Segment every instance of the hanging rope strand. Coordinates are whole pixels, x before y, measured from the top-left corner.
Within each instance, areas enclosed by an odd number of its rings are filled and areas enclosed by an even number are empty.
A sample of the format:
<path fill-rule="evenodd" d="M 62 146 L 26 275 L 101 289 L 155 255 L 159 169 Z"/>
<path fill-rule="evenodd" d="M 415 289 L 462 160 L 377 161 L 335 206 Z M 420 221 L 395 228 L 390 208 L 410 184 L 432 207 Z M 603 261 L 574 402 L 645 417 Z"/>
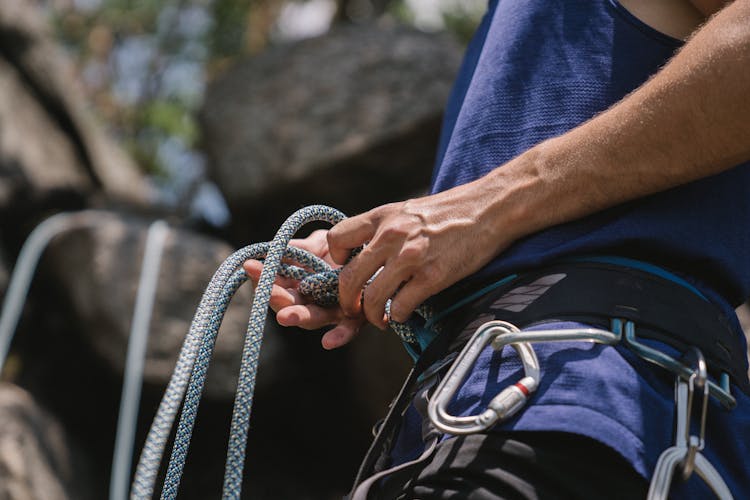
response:
<path fill-rule="evenodd" d="M 241 489 L 248 429 L 258 363 L 263 334 L 263 330 L 268 310 L 272 287 L 279 269 L 284 252 L 290 240 L 302 225 L 315 221 L 324 221 L 334 224 L 346 218 L 342 212 L 325 206 L 312 206 L 297 211 L 283 223 L 270 245 L 264 262 L 264 266 L 256 289 L 244 346 L 237 390 L 230 429 L 230 439 L 225 470 L 223 497 L 229 499 L 239 499 Z"/>
<path fill-rule="evenodd" d="M 254 244 L 239 250 L 226 259 L 215 273 L 204 294 L 180 353 L 175 370 L 166 390 L 150 430 L 136 470 L 131 499 L 151 498 L 154 492 L 155 480 L 174 419 L 184 397 L 184 402 L 161 496 L 165 500 L 176 499 L 184 467 L 208 367 L 223 316 L 234 293 L 247 280 L 241 265 L 248 259 L 264 260 L 264 266 L 255 293 L 244 344 L 240 372 L 234 406 L 224 476 L 223 499 L 236 499 L 240 497 L 250 416 L 263 334 L 272 288 L 277 275 L 300 279 L 299 290 L 319 305 L 331 305 L 337 302 L 338 272 L 321 259 L 303 250 L 288 246 L 290 240 L 303 225 L 313 221 L 323 221 L 335 224 L 345 218 L 344 213 L 329 207 L 318 205 L 304 208 L 294 213 L 281 227 L 271 242 Z M 406 325 L 390 322 L 406 342 L 414 341 L 414 334 Z M 289 265 L 284 262 L 296 262 L 299 266 Z"/>

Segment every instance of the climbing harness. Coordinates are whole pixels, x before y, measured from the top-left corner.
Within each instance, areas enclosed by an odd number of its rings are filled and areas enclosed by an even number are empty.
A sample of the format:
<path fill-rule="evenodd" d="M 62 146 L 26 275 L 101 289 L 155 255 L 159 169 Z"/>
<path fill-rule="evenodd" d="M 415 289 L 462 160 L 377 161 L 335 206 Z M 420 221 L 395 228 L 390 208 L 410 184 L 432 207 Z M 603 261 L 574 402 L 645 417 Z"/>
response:
<path fill-rule="evenodd" d="M 110 500 L 121 500 L 127 498 L 128 486 L 142 382 L 146 343 L 158 277 L 159 266 L 168 227 L 164 221 L 158 220 L 151 224 L 147 233 L 141 275 L 136 295 L 136 302 L 130 331 L 116 435 L 110 486 Z M 56 214 L 43 221 L 28 236 L 19 253 L 3 302 L 0 318 L 0 372 L 4 365 L 37 265 L 46 247 L 56 236 L 72 230 L 96 226 L 106 213 L 94 210 L 86 210 L 77 212 Z"/>
<path fill-rule="evenodd" d="M 675 444 L 662 453 L 656 467 L 649 492 L 649 500 L 666 499 L 675 471 L 684 479 L 696 472 L 721 499 L 733 498 L 722 478 L 702 453 L 708 397 L 713 395 L 725 408 L 732 409 L 737 403 L 730 390 L 729 376 L 723 371 L 718 383 L 708 380 L 705 361 L 699 349 L 692 348 L 689 361 L 678 360 L 639 341 L 632 321 L 613 319 L 610 330 L 595 328 L 521 331 L 510 322 L 495 320 L 480 326 L 453 363 L 428 404 L 429 417 L 437 429 L 450 434 L 468 434 L 485 430 L 519 411 L 537 388 L 540 376 L 539 363 L 531 343 L 578 340 L 610 345 L 621 343 L 642 358 L 675 374 Z M 133 499 L 150 498 L 172 424 L 181 403 L 182 410 L 161 496 L 164 500 L 176 498 L 209 363 L 222 318 L 234 293 L 247 279 L 241 265 L 248 259 L 264 260 L 264 267 L 256 288 L 244 345 L 225 468 L 223 498 L 240 498 L 248 429 L 258 362 L 272 285 L 277 274 L 300 280 L 299 291 L 321 305 L 335 304 L 339 273 L 321 259 L 305 251 L 288 246 L 290 239 L 305 223 L 324 220 L 334 225 L 346 217 L 331 207 L 317 205 L 298 210 L 281 227 L 272 242 L 250 245 L 233 253 L 219 268 L 206 289 L 180 353 L 177 363 L 147 437 L 134 477 L 131 493 Z M 165 223 L 157 222 L 150 226 L 131 333 L 110 493 L 112 499 L 123 497 L 134 428 L 132 420 L 137 413 L 146 338 L 166 229 Z M 0 369 L 3 364 L 37 263 L 48 242 L 60 232 L 94 224 L 98 215 L 95 211 L 53 216 L 35 228 L 23 246 L 6 295 L 0 320 Z M 526 375 L 518 382 L 502 390 L 481 414 L 463 417 L 449 415 L 447 406 L 483 349 L 490 344 L 498 351 L 509 345 L 518 351 Z M 422 306 L 417 311 L 426 321 L 421 329 L 390 320 L 390 301 L 386 306 L 390 324 L 414 355 L 426 348 L 437 350 L 436 332 L 427 332 L 437 324 L 428 307 Z M 698 435 L 690 434 L 690 423 L 696 392 L 699 400 L 700 428 Z M 407 396 L 403 389 L 398 400 Z"/>
<path fill-rule="evenodd" d="M 486 431 L 497 423 L 512 416 L 520 410 L 538 386 L 540 369 L 531 342 L 585 341 L 614 346 L 621 342 L 647 361 L 667 369 L 676 376 L 675 389 L 676 412 L 675 445 L 662 452 L 653 475 L 648 500 L 663 500 L 667 497 L 674 472 L 680 470 L 682 479 L 687 479 L 695 470 L 720 499 L 731 499 L 732 495 L 719 473 L 700 452 L 704 448 L 705 425 L 709 395 L 714 396 L 726 409 L 731 409 L 737 404 L 729 388 L 728 378 L 724 378 L 718 385 L 708 379 L 705 360 L 700 350 L 693 347 L 688 352 L 690 358 L 687 364 L 636 340 L 634 322 L 624 322 L 615 318 L 611 331 L 593 328 L 521 331 L 511 323 L 497 320 L 487 322 L 480 326 L 453 362 L 430 399 L 428 406 L 428 417 L 436 428 L 448 434 L 462 435 Z M 487 409 L 476 415 L 458 417 L 448 413 L 447 407 L 469 373 L 482 350 L 489 345 L 498 351 L 509 345 L 517 351 L 522 362 L 525 375 L 520 381 L 503 389 L 488 404 Z M 690 418 L 696 391 L 700 392 L 699 397 L 700 407 L 699 435 L 690 435 Z"/>
<path fill-rule="evenodd" d="M 223 498 L 236 499 L 240 497 L 249 422 L 260 350 L 272 287 L 277 274 L 301 280 L 299 289 L 309 291 L 312 297 L 321 296 L 322 303 L 330 303 L 338 287 L 338 272 L 321 259 L 305 251 L 288 246 L 290 239 L 304 225 L 313 221 L 323 221 L 334 224 L 344 219 L 344 214 L 330 207 L 316 205 L 300 209 L 285 221 L 271 242 L 250 245 L 235 252 L 221 264 L 205 291 L 179 355 L 177 363 L 150 429 L 136 471 L 130 497 L 136 499 L 151 498 L 164 449 L 174 420 L 181 403 L 182 409 L 161 495 L 162 499 L 172 499 L 176 497 L 183 471 L 208 366 L 222 318 L 232 296 L 247 279 L 241 265 L 248 259 L 264 260 L 263 270 L 256 286 L 243 351 L 240 371 L 230 430 L 230 436 L 224 473 Z M 416 345 L 417 341 L 412 329 L 406 325 L 388 321 L 405 342 Z M 430 316 L 427 308 L 420 308 L 422 316 Z M 297 263 L 292 266 L 281 261 Z"/>

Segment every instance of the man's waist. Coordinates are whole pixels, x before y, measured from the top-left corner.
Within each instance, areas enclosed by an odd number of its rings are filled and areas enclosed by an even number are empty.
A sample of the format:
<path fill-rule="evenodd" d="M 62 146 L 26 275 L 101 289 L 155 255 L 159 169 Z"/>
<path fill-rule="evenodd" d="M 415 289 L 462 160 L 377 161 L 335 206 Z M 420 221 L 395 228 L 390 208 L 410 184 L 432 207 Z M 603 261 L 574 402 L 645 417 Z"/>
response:
<path fill-rule="evenodd" d="M 445 312 L 439 322 L 445 334 L 453 336 L 450 343 L 454 349 L 474 328 L 473 321 L 482 316 L 505 320 L 521 328 L 545 320 L 577 321 L 607 327 L 612 319 L 631 321 L 638 325 L 639 336 L 661 341 L 683 352 L 690 346 L 698 347 L 705 355 L 714 372 L 726 372 L 742 390 L 748 392 L 747 363 L 741 335 L 719 309 L 692 287 L 673 279 L 667 274 L 659 274 L 620 263 L 575 260 L 559 263 L 508 277 L 494 284 L 486 285 L 484 292 L 475 292 L 472 299 L 461 305 L 433 303 L 436 310 Z"/>

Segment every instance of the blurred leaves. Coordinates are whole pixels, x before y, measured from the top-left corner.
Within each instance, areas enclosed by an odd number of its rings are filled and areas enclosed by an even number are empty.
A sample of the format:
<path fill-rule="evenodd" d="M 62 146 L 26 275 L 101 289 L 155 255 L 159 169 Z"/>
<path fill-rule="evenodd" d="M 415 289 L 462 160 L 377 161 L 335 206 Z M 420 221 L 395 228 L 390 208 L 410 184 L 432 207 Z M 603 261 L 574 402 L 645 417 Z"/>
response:
<path fill-rule="evenodd" d="M 212 59 L 222 59 L 234 57 L 243 52 L 245 48 L 245 36 L 248 26 L 248 16 L 250 11 L 251 3 L 257 3 L 250 0 L 215 0 L 212 9 L 212 14 L 214 21 L 214 25 L 209 37 L 209 45 Z"/>
<path fill-rule="evenodd" d="M 280 26 L 311 27 L 312 17 L 280 24 L 279 17 L 292 11 L 297 15 L 312 15 L 308 9 L 284 9 L 289 4 L 323 8 L 305 0 L 39 0 L 47 2 L 57 34 L 77 63 L 84 89 L 95 110 L 136 159 L 145 172 L 165 178 L 181 175 L 198 179 L 202 177 L 203 159 L 199 152 L 200 135 L 195 116 L 201 104 L 206 80 L 239 56 L 259 51 L 274 40 L 308 35 L 281 32 Z M 335 22 L 365 22 L 382 14 L 427 30 L 449 30 L 466 43 L 477 22 L 485 0 L 335 0 Z"/>
<path fill-rule="evenodd" d="M 191 114 L 182 103 L 176 101 L 158 100 L 154 100 L 143 107 L 142 116 L 139 121 L 164 134 L 177 137 L 187 144 L 194 144 L 198 136 L 198 131 L 197 126 Z"/>

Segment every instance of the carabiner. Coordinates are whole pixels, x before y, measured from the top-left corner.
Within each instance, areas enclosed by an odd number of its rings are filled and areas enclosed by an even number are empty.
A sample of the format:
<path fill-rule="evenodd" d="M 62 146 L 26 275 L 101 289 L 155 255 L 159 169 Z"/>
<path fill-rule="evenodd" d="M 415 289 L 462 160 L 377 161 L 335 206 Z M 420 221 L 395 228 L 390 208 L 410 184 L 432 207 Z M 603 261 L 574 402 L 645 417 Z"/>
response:
<path fill-rule="evenodd" d="M 709 388 L 707 382 L 706 364 L 702 353 L 695 347 L 689 349 L 683 359 L 685 367 L 693 373 L 685 380 L 681 372 L 676 375 L 675 388 L 675 444 L 666 449 L 659 457 L 651 480 L 647 500 L 667 500 L 674 475 L 678 471 L 682 480 L 686 480 L 695 472 L 699 475 L 720 500 L 732 500 L 732 494 L 721 476 L 701 452 L 705 442 L 705 426 Z M 691 417 L 695 400 L 696 389 L 700 391 L 698 408 L 700 417 L 697 435 L 691 434 Z"/>
<path fill-rule="evenodd" d="M 428 415 L 433 424 L 443 432 L 458 435 L 485 431 L 502 419 L 508 418 L 520 410 L 538 386 L 540 374 L 539 362 L 530 342 L 587 341 L 610 345 L 617 344 L 621 338 L 620 333 L 594 328 L 520 331 L 516 326 L 504 321 L 490 321 L 480 326 L 453 363 L 446 375 L 437 388 L 428 406 Z M 481 351 L 490 343 L 495 350 L 501 350 L 506 345 L 510 345 L 518 352 L 524 367 L 525 375 L 519 382 L 506 388 L 493 398 L 485 411 L 478 415 L 459 417 L 451 415 L 447 412 L 447 406 L 473 366 Z"/>
<path fill-rule="evenodd" d="M 493 398 L 485 411 L 478 415 L 463 417 L 450 415 L 447 411 L 447 406 L 473 366 L 482 350 L 498 337 L 521 331 L 516 326 L 503 321 L 490 321 L 480 326 L 458 356 L 437 388 L 428 404 L 428 415 L 434 425 L 443 432 L 459 435 L 475 433 L 488 429 L 499 420 L 513 415 L 523 406 L 530 394 L 536 390 L 540 373 L 539 363 L 533 348 L 527 343 L 510 343 L 518 353 L 524 366 L 525 375 L 519 382 L 506 388 Z"/>

